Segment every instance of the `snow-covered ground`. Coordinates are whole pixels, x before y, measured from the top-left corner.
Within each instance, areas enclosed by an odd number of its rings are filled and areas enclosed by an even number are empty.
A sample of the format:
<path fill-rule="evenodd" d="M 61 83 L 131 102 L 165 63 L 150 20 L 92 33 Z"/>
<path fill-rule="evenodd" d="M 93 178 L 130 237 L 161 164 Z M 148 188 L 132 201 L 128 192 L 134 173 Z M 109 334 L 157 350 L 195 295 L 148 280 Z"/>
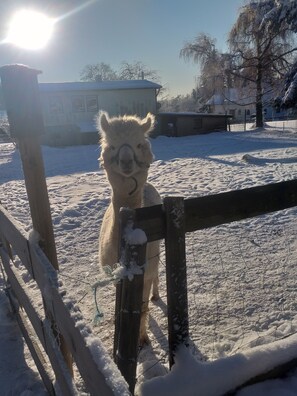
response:
<path fill-rule="evenodd" d="M 152 377 L 165 376 L 168 372 L 168 361 L 164 249 L 163 244 L 160 266 L 161 299 L 151 306 L 149 321 L 151 345 L 144 347 L 139 354 L 137 389 L 144 383 L 143 390 L 144 395 L 205 395 L 219 395 L 266 368 L 289 357 L 297 357 L 297 339 L 293 336 L 297 331 L 297 270 L 297 239 L 296 208 L 279 212 L 194 233 L 187 235 L 187 255 L 190 331 L 191 338 L 190 349 L 192 357 L 180 350 L 175 368 L 169 375 L 149 381 Z M 110 189 L 103 171 L 98 164 L 99 148 L 95 145 L 61 148 L 43 147 L 43 152 L 60 268 L 61 278 L 70 295 L 76 299 L 87 322 L 102 341 L 107 350 L 112 353 L 112 346 L 114 287 L 112 283 L 97 289 L 97 299 L 105 317 L 97 326 L 93 325 L 95 306 L 92 286 L 99 276 L 97 257 L 98 235 L 103 214 L 109 201 Z M 156 160 L 151 166 L 149 179 L 158 189 L 163 197 L 167 195 L 181 195 L 186 198 L 207 195 L 297 178 L 297 130 L 291 127 L 282 126 L 259 131 L 217 133 L 180 138 L 159 137 L 151 141 Z M 5 285 L 0 272 L 0 373 L 1 395 L 42 395 L 44 391 L 13 319 L 3 290 Z M 0 147 L 0 201 L 27 231 L 31 230 L 28 205 L 18 150 L 12 144 L 2 143 Z M 297 395 L 297 371 L 287 379 L 268 382 L 239 391 L 239 395 Z"/>

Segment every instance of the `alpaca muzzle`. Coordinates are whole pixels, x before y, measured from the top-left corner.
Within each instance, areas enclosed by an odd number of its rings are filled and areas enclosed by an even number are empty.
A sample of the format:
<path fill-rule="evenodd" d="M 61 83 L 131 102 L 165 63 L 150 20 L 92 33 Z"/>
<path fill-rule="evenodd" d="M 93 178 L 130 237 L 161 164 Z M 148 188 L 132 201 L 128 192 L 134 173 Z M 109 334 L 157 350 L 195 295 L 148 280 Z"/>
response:
<path fill-rule="evenodd" d="M 134 172 L 135 164 L 135 154 L 131 146 L 127 144 L 123 144 L 120 148 L 117 155 L 117 163 L 121 172 L 125 175 L 129 176 Z"/>

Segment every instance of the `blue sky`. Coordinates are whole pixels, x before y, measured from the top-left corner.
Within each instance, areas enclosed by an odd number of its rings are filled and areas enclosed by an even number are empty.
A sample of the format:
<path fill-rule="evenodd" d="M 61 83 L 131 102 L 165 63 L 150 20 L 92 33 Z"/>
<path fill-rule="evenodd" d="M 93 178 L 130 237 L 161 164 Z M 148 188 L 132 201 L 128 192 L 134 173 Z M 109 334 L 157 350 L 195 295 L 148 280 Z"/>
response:
<path fill-rule="evenodd" d="M 102 62 L 108 63 L 115 69 L 119 69 L 121 62 L 125 61 L 129 62 L 140 61 L 149 68 L 157 71 L 161 78 L 161 82 L 168 90 L 169 96 L 190 93 L 195 84 L 195 76 L 198 72 L 198 66 L 179 58 L 179 53 L 185 42 L 193 40 L 198 33 L 203 32 L 208 34 L 217 39 L 217 47 L 221 50 L 226 49 L 226 39 L 229 31 L 236 20 L 239 7 L 244 4 L 244 0 L 98 0 L 94 0 L 87 6 L 62 18 L 56 23 L 54 35 L 46 48 L 35 52 L 21 49 L 7 44 L 0 44 L 0 61 L 1 65 L 9 63 L 23 63 L 43 71 L 39 78 L 40 82 L 69 81 L 78 81 L 80 72 L 86 64 Z M 87 1 L 69 0 L 42 0 L 37 1 L 19 0 L 5 0 L 0 6 L 0 41 L 5 37 L 8 20 L 13 11 L 25 5 L 32 3 L 36 9 L 46 12 L 52 16 L 59 17 L 66 14 L 70 11 L 78 8 Z"/>

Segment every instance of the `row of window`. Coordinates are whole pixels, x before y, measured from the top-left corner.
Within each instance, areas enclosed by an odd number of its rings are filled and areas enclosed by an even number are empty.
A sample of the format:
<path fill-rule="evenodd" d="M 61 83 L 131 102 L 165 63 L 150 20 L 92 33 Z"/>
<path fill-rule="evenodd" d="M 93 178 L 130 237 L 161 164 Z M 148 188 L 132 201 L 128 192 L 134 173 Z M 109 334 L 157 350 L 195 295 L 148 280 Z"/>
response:
<path fill-rule="evenodd" d="M 248 109 L 245 110 L 237 109 L 237 115 L 240 116 L 246 112 L 246 116 L 250 116 L 250 110 Z M 229 109 L 229 115 L 232 115 L 234 117 L 236 114 L 236 110 L 234 109 Z"/>
<path fill-rule="evenodd" d="M 92 112 L 94 113 L 98 112 L 98 96 L 94 95 L 72 95 L 71 98 L 72 113 Z M 134 101 L 130 108 L 126 105 L 120 104 L 122 103 L 115 104 L 116 110 L 119 114 L 130 114 L 132 109 L 133 114 L 138 114 L 144 116 L 148 112 L 147 108 L 148 106 L 141 102 Z M 55 114 L 60 114 L 64 113 L 64 108 L 63 99 L 62 95 L 53 95 L 49 97 L 49 109 L 50 113 Z"/>
<path fill-rule="evenodd" d="M 87 112 L 98 112 L 98 97 L 95 95 L 73 95 L 71 98 L 72 112 L 76 113 Z M 63 103 L 62 96 L 57 95 L 49 97 L 49 109 L 51 113 L 59 114 L 64 113 L 64 108 Z"/>

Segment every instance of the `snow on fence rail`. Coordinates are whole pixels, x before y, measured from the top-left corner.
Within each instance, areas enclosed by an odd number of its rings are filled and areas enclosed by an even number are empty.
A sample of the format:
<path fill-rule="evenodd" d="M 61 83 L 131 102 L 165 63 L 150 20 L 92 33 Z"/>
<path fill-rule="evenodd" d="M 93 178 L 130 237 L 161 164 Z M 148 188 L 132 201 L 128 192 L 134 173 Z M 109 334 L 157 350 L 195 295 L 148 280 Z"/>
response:
<path fill-rule="evenodd" d="M 87 389 L 93 395 L 126 395 L 130 394 L 126 383 L 115 365 L 105 351 L 99 340 L 93 336 L 90 328 L 86 326 L 81 314 L 74 302 L 67 298 L 65 290 L 61 289 L 61 283 L 56 272 L 39 246 L 29 241 L 26 234 L 4 208 L 0 204 L 0 254 L 9 285 L 8 294 L 16 313 L 18 322 L 47 390 L 51 395 L 55 395 L 54 379 L 52 371 L 47 361 L 45 354 L 47 355 L 60 389 L 64 395 L 77 395 L 78 391 L 71 373 L 64 360 L 58 343 L 57 334 L 50 321 L 40 310 L 33 298 L 29 287 L 22 279 L 15 263 L 17 258 L 13 256 L 12 251 L 17 256 L 39 288 L 42 296 L 60 333 L 62 334 L 71 353 Z M 35 334 L 33 334 L 27 319 L 28 318 L 34 328 Z M 25 310 L 27 317 L 19 307 L 21 306 Z M 37 342 L 37 336 L 40 342 Z"/>

